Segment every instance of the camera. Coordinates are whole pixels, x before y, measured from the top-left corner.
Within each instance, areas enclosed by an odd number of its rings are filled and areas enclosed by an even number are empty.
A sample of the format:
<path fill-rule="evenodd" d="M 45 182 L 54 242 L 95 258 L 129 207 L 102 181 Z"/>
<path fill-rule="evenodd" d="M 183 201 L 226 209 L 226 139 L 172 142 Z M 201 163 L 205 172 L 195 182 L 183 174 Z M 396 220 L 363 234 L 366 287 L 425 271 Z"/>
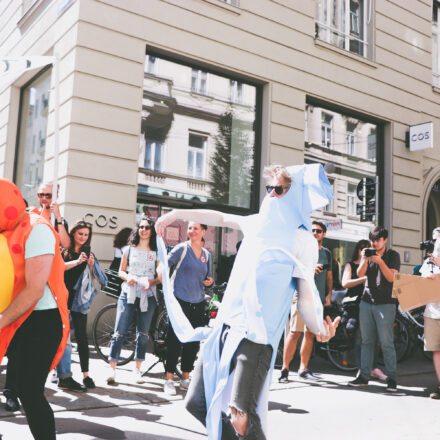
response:
<path fill-rule="evenodd" d="M 420 242 L 420 250 L 424 250 L 428 253 L 432 253 L 434 249 L 435 240 L 425 240 L 427 241 Z"/>
<path fill-rule="evenodd" d="M 322 270 L 328 270 L 330 269 L 330 265 L 328 262 L 327 264 L 323 264 L 322 266 Z"/>
<path fill-rule="evenodd" d="M 372 248 L 366 248 L 364 251 L 364 253 L 365 257 L 369 257 L 373 256 L 377 254 L 376 249 Z"/>

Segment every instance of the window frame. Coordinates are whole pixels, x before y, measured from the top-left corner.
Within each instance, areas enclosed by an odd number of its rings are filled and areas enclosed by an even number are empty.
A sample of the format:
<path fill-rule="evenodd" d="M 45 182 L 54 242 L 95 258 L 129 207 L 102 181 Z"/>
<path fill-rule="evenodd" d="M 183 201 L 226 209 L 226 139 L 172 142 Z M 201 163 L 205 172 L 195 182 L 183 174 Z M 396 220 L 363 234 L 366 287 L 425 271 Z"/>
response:
<path fill-rule="evenodd" d="M 191 76 L 191 85 L 190 89 L 192 93 L 196 93 L 202 95 L 207 95 L 208 89 L 208 72 L 202 69 L 199 69 L 192 67 Z M 201 89 L 201 85 L 203 74 L 205 75 L 205 89 L 203 90 Z M 194 72 L 196 72 L 196 89 L 193 88 L 193 84 Z"/>
<path fill-rule="evenodd" d="M 149 170 L 158 172 L 162 172 L 163 168 L 164 150 L 164 143 L 156 141 L 156 140 L 146 138 L 145 140 L 144 155 L 144 162 L 143 164 L 144 168 Z M 150 161 L 151 164 L 152 162 L 153 167 L 146 167 L 147 147 L 149 144 L 150 146 L 154 145 L 154 149 L 150 148 L 150 151 L 152 151 L 152 157 Z M 159 169 L 156 169 L 155 166 L 156 151 L 159 144 L 160 148 L 160 158 Z"/>
<path fill-rule="evenodd" d="M 333 149 L 333 115 L 330 114 L 325 112 L 322 112 L 321 117 L 321 144 L 322 146 L 331 150 Z M 328 123 L 322 120 L 324 116 L 324 115 L 330 117 L 331 119 L 330 123 Z M 322 134 L 323 128 L 325 131 L 325 143 L 323 143 Z M 330 143 L 328 146 L 328 130 L 330 134 Z"/>
<path fill-rule="evenodd" d="M 187 175 L 189 178 L 202 180 L 205 179 L 206 171 L 206 157 L 208 140 L 209 136 L 208 135 L 193 131 L 188 131 L 188 139 L 187 162 Z M 190 144 L 190 136 L 195 136 L 203 139 L 203 146 L 201 149 Z M 196 175 L 197 165 L 197 155 L 202 151 L 202 171 L 201 176 Z M 191 150 L 194 154 L 193 161 L 193 174 L 189 174 L 189 154 Z"/>

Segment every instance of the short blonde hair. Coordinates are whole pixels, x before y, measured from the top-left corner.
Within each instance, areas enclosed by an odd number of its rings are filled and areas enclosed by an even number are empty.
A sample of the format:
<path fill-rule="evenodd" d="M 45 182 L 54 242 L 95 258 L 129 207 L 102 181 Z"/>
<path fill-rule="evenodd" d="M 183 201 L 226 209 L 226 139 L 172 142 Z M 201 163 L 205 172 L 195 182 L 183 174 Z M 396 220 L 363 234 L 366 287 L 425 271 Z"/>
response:
<path fill-rule="evenodd" d="M 265 179 L 269 180 L 275 177 L 278 178 L 283 178 L 287 184 L 291 185 L 292 183 L 292 177 L 284 166 L 277 164 L 271 164 L 273 165 L 266 166 L 263 171 L 263 175 Z"/>

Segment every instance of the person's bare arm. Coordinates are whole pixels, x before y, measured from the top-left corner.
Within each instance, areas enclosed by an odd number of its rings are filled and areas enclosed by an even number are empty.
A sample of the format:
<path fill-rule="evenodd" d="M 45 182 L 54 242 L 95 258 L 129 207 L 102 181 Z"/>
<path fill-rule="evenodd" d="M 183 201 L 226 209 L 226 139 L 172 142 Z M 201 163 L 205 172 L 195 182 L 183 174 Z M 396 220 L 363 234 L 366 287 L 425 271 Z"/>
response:
<path fill-rule="evenodd" d="M 342 280 L 342 286 L 345 288 L 351 288 L 361 284 L 364 284 L 366 280 L 366 276 L 360 278 L 356 278 L 352 279 L 351 268 L 350 264 L 348 262 L 345 266 L 343 275 Z"/>
<path fill-rule="evenodd" d="M 332 292 L 333 286 L 333 274 L 331 270 L 328 270 L 326 274 L 326 300 L 325 304 L 326 306 L 331 305 Z"/>
<path fill-rule="evenodd" d="M 357 270 L 357 276 L 360 278 L 366 276 L 366 273 L 368 265 L 368 260 L 365 256 L 365 249 L 363 249 L 361 253 L 362 256 L 361 259 L 359 266 Z"/>
<path fill-rule="evenodd" d="M 223 227 L 227 227 L 237 229 L 241 229 L 240 222 L 242 216 L 230 214 L 226 214 L 219 211 L 202 209 L 176 209 L 160 217 L 156 223 L 156 231 L 159 236 L 163 236 L 166 226 L 177 220 L 192 221 L 212 226 Z"/>
<path fill-rule="evenodd" d="M 26 286 L 18 294 L 7 308 L 0 315 L 0 329 L 8 325 L 13 322 L 29 310 L 43 295 L 45 287 L 49 277 L 54 256 L 50 254 L 33 257 L 25 260 L 25 276 Z"/>
<path fill-rule="evenodd" d="M 72 268 L 77 266 L 85 261 L 87 261 L 87 257 L 85 253 L 83 252 L 82 252 L 79 257 L 78 259 L 66 262 L 65 263 L 64 271 L 68 270 L 72 269 Z"/>
<path fill-rule="evenodd" d="M 370 257 L 373 262 L 379 265 L 379 268 L 387 280 L 390 283 L 394 281 L 394 274 L 399 272 L 398 271 L 398 270 L 390 268 L 387 265 L 380 255 L 372 255 L 374 256 Z"/>

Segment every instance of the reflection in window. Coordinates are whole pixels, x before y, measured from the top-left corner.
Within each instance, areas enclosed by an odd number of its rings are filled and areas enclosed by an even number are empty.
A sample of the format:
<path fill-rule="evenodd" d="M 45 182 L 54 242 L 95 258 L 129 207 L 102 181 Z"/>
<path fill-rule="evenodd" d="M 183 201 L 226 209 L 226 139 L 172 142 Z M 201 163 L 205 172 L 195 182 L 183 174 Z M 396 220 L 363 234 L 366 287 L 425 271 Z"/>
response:
<path fill-rule="evenodd" d="M 146 59 L 145 68 L 145 72 L 151 74 L 156 74 L 157 60 L 157 58 L 156 57 L 151 55 L 147 55 Z"/>
<path fill-rule="evenodd" d="M 321 135 L 322 133 L 321 142 L 322 146 L 326 147 L 330 149 L 332 148 L 332 116 L 328 114 L 323 112 L 321 118 L 322 118 L 321 123 Z"/>
<path fill-rule="evenodd" d="M 141 142 L 139 160 L 138 191 L 143 194 L 143 198 L 164 196 L 190 202 L 196 205 L 231 206 L 253 211 L 257 208 L 258 190 L 254 171 L 257 87 L 242 81 L 210 72 L 208 86 L 208 71 L 156 56 L 156 72 L 154 76 L 145 73 L 142 107 Z M 199 96 L 200 92 L 207 93 L 209 85 L 209 99 Z M 145 71 L 150 59 L 147 54 Z M 153 173 L 160 168 L 161 174 Z M 147 139 L 152 145 L 147 146 Z M 241 100 L 240 105 L 234 104 Z"/>
<path fill-rule="evenodd" d="M 156 171 L 162 171 L 162 143 L 154 141 L 147 140 L 145 146 L 145 152 L 144 167 Z"/>
<path fill-rule="evenodd" d="M 206 94 L 207 90 L 207 72 L 201 70 L 193 69 L 192 68 L 191 85 L 191 91 L 201 94 Z"/>
<path fill-rule="evenodd" d="M 19 142 L 17 154 L 17 161 L 15 181 L 18 187 L 29 204 L 38 206 L 37 191 L 38 187 L 43 180 L 44 174 L 45 150 L 47 131 L 47 122 L 48 114 L 47 109 L 50 84 L 51 70 L 48 70 L 38 77 L 22 90 L 22 102 L 19 135 Z"/>
<path fill-rule="evenodd" d="M 204 169 L 205 153 L 207 140 L 206 136 L 189 133 L 188 158 L 188 177 L 199 178 L 199 179 L 204 177 Z"/>

